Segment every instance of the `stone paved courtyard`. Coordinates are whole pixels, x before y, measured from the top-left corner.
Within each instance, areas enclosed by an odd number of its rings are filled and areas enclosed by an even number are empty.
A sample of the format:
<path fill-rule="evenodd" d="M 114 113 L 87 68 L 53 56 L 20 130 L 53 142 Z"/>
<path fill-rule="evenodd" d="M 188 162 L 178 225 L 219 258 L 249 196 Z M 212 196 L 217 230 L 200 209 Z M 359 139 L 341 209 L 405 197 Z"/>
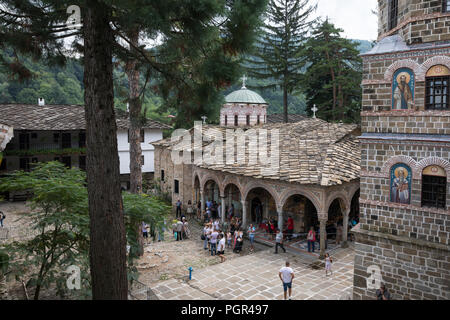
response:
<path fill-rule="evenodd" d="M 147 247 L 146 252 L 161 252 L 169 260 L 161 270 L 169 270 L 181 263 L 178 268 L 172 269 L 179 271 L 167 280 L 157 277 L 155 265 L 154 271 L 141 270 L 142 274 L 140 280 L 152 289 L 157 298 L 161 300 L 268 300 L 283 299 L 282 285 L 278 275 L 279 269 L 284 265 L 286 260 L 290 261 L 296 277 L 294 281 L 293 300 L 333 300 L 352 299 L 354 252 L 352 244 L 348 249 L 335 250 L 331 253 L 334 260 L 333 269 L 333 276 L 326 277 L 323 262 L 310 255 L 291 251 L 285 253 L 273 254 L 274 249 L 266 246 L 257 244 L 255 253 L 251 254 L 244 247 L 244 253 L 240 255 L 233 254 L 228 249 L 226 262 L 219 264 L 217 257 L 211 257 L 208 253 L 203 251 L 202 243 L 199 239 L 199 228 L 195 227 L 194 232 L 195 236 L 181 244 L 172 240 L 162 243 L 154 243 Z M 193 279 L 188 282 L 187 269 L 189 263 L 194 266 Z M 170 247 L 173 251 L 174 257 L 170 255 Z"/>

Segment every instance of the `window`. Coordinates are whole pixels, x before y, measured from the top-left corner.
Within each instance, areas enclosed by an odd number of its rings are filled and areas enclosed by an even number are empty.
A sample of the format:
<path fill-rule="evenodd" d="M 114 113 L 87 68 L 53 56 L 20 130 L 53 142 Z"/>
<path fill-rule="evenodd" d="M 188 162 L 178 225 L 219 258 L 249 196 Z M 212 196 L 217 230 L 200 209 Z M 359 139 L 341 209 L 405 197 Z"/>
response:
<path fill-rule="evenodd" d="M 398 0 L 389 0 L 389 7 L 388 12 L 389 16 L 388 25 L 389 30 L 390 30 L 394 29 L 397 25 L 398 19 Z"/>
<path fill-rule="evenodd" d="M 161 181 L 164 182 L 165 180 L 165 171 L 163 170 L 161 170 Z"/>
<path fill-rule="evenodd" d="M 37 137 L 37 133 L 31 133 L 31 139 L 37 139 L 38 135 Z"/>
<path fill-rule="evenodd" d="M 259 126 L 260 122 L 260 115 L 258 115 L 257 118 L 257 123 Z"/>
<path fill-rule="evenodd" d="M 141 166 L 144 166 L 145 162 L 145 156 L 142 155 L 141 158 Z"/>
<path fill-rule="evenodd" d="M 425 207 L 446 208 L 446 187 L 447 189 L 446 181 L 447 179 L 446 174 L 443 168 L 436 166 L 432 166 L 425 168 L 422 174 L 422 206 Z"/>
<path fill-rule="evenodd" d="M 7 169 L 7 163 L 6 159 L 2 158 L 4 159 L 0 160 L 0 171 L 6 171 Z"/>
<path fill-rule="evenodd" d="M 67 168 L 71 168 L 72 166 L 71 161 L 71 157 L 69 156 L 65 157 L 62 157 L 61 163 L 62 162 Z"/>
<path fill-rule="evenodd" d="M 79 148 L 85 148 L 86 146 L 86 133 L 84 132 L 80 132 L 79 135 Z"/>
<path fill-rule="evenodd" d="M 79 159 L 79 168 L 84 171 L 86 171 L 86 156 L 80 156 Z"/>
<path fill-rule="evenodd" d="M 433 67 L 427 72 L 426 77 L 425 110 L 440 110 L 449 109 L 449 93 L 450 71 L 447 67 L 439 65 Z"/>
<path fill-rule="evenodd" d="M 174 192 L 175 194 L 179 194 L 179 182 L 178 180 L 174 180 Z"/>
<path fill-rule="evenodd" d="M 53 136 L 53 140 L 55 144 L 59 144 L 59 135 L 60 137 L 59 133 L 54 133 Z"/>
<path fill-rule="evenodd" d="M 28 158 L 20 158 L 19 162 L 20 168 L 20 170 L 26 171 L 30 171 L 30 159 Z"/>
<path fill-rule="evenodd" d="M 442 3 L 442 12 L 450 12 L 450 0 L 443 0 Z"/>
<path fill-rule="evenodd" d="M 250 115 L 247 115 L 246 118 L 246 122 L 247 126 L 250 126 Z"/>
<path fill-rule="evenodd" d="M 63 149 L 67 149 L 72 147 L 71 138 L 71 133 L 63 133 L 62 135 L 62 139 L 61 148 Z"/>
<path fill-rule="evenodd" d="M 235 115 L 234 120 L 234 126 L 238 126 L 238 115 Z"/>
<path fill-rule="evenodd" d="M 20 150 L 29 150 L 30 146 L 30 135 L 26 133 L 20 133 L 19 136 L 19 146 Z"/>
<path fill-rule="evenodd" d="M 228 124 L 228 119 L 226 114 L 225 116 L 225 126 L 229 125 Z"/>

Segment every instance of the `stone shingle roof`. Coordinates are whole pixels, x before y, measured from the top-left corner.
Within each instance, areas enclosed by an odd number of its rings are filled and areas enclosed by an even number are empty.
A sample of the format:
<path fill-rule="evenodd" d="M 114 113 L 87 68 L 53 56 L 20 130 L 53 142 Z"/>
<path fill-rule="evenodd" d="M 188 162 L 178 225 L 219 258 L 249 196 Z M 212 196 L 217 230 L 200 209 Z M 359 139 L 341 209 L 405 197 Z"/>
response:
<path fill-rule="evenodd" d="M 0 122 L 5 122 L 14 127 L 15 130 L 81 130 L 85 128 L 84 106 L 76 105 L 48 105 L 42 106 L 26 104 L 0 104 Z M 125 129 L 129 128 L 130 124 L 125 112 L 117 112 L 117 124 L 119 129 Z M 147 129 L 170 129 L 170 126 L 151 120 L 147 120 L 143 127 Z"/>
<path fill-rule="evenodd" d="M 283 123 L 284 121 L 284 115 L 282 114 L 273 114 L 271 115 L 267 115 L 267 123 Z M 288 117 L 288 121 L 289 123 L 293 123 L 305 120 L 307 117 L 303 115 L 295 114 L 289 114 Z"/>
<path fill-rule="evenodd" d="M 237 164 L 237 147 L 234 151 L 235 157 L 235 164 L 226 164 L 225 158 L 227 153 L 226 144 L 223 142 L 223 150 L 224 160 L 220 163 L 210 164 L 202 163 L 197 165 L 202 168 L 261 179 L 269 179 L 301 184 L 310 184 L 326 186 L 336 185 L 351 181 L 359 178 L 360 170 L 360 150 L 358 137 L 361 133 L 357 125 L 333 124 L 317 119 L 306 118 L 302 121 L 286 124 L 282 123 L 268 124 L 261 127 L 268 130 L 268 149 L 270 154 L 271 146 L 271 140 L 278 130 L 279 136 L 279 169 L 275 170 L 270 164 L 264 165 L 257 161 L 252 162 L 248 159 L 257 160 L 257 153 L 249 154 L 249 138 L 246 143 L 246 161 L 242 164 Z M 172 150 L 174 150 L 176 143 L 169 138 L 151 144 Z M 203 126 L 204 132 L 209 129 L 211 135 L 219 131 L 225 137 L 226 128 L 217 126 Z M 205 136 L 203 146 L 208 145 L 214 140 L 210 137 Z"/>

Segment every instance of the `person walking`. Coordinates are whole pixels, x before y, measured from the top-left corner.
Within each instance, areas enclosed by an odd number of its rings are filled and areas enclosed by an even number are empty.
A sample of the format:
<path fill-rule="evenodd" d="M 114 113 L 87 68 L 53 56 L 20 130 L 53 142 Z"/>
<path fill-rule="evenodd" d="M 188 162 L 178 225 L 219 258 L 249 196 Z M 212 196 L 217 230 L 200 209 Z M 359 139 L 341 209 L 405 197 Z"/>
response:
<path fill-rule="evenodd" d="M 177 241 L 182 241 L 183 239 L 183 233 L 182 235 L 183 229 L 183 222 L 182 222 L 178 220 L 177 222 L 177 226 L 175 227 L 177 227 L 176 232 L 177 230 Z"/>
<path fill-rule="evenodd" d="M 219 238 L 221 238 L 220 239 L 218 247 L 218 251 L 217 253 L 221 260 L 221 264 L 222 263 L 226 261 L 225 252 L 225 238 L 223 234 L 221 234 Z"/>
<path fill-rule="evenodd" d="M 210 238 L 210 242 L 211 256 L 213 256 L 217 254 L 217 240 L 219 235 L 218 231 L 213 229 L 213 233 L 212 231 Z"/>
<path fill-rule="evenodd" d="M 254 250 L 254 243 L 256 228 L 252 225 L 254 224 L 250 224 L 249 229 L 248 227 L 248 232 L 250 243 L 250 252 L 253 252 Z"/>
<path fill-rule="evenodd" d="M 0 227 L 4 227 L 3 221 L 5 220 L 6 216 L 3 212 L 4 211 L 0 211 Z"/>
<path fill-rule="evenodd" d="M 181 217 L 182 207 L 182 203 L 179 198 L 176 203 L 176 218 Z"/>
<path fill-rule="evenodd" d="M 286 253 L 286 249 L 284 248 L 283 241 L 283 234 L 278 228 L 276 231 L 276 235 L 275 242 L 276 240 L 275 250 L 275 254 L 278 254 L 278 247 L 282 248 L 284 251 L 284 253 Z"/>
<path fill-rule="evenodd" d="M 292 284 L 295 277 L 294 273 L 292 268 L 290 268 L 290 263 L 291 262 L 287 261 L 285 267 L 281 268 L 279 272 L 279 277 L 281 280 L 283 284 L 284 294 L 284 300 L 288 299 L 287 298 L 287 293 L 289 293 L 289 300 L 291 300 L 292 292 Z"/>
<path fill-rule="evenodd" d="M 209 231 L 208 224 L 205 224 L 203 230 L 203 232 L 201 238 L 204 242 L 204 250 L 206 251 L 208 248 L 208 233 Z"/>
<path fill-rule="evenodd" d="M 143 237 L 145 240 L 147 245 L 148 243 L 148 235 L 149 225 L 144 222 L 142 224 L 142 229 Z"/>
<path fill-rule="evenodd" d="M 314 230 L 314 227 L 311 226 L 310 230 L 308 233 L 307 238 L 308 248 L 308 252 L 313 252 L 314 254 L 315 250 L 316 234 Z"/>
<path fill-rule="evenodd" d="M 188 217 L 192 219 L 193 217 L 194 209 L 191 201 L 189 199 L 187 208 L 186 212 L 188 216 Z"/>
<path fill-rule="evenodd" d="M 333 261 L 331 257 L 328 253 L 326 253 L 325 258 L 325 266 L 326 276 L 328 276 L 328 272 L 330 272 L 332 276 L 332 265 Z"/>
<path fill-rule="evenodd" d="M 227 236 L 227 248 L 231 248 L 232 234 L 230 231 L 228 231 Z"/>

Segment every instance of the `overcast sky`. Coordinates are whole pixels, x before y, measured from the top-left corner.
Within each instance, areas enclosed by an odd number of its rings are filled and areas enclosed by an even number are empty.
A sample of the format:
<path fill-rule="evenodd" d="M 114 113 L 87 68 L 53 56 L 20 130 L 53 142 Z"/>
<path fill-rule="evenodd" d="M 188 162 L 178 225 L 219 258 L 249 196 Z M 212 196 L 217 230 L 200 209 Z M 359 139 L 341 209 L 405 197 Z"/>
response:
<path fill-rule="evenodd" d="M 370 40 L 376 40 L 377 36 L 378 23 L 377 18 L 371 11 L 377 9 L 377 0 L 316 0 L 318 3 L 317 15 L 324 17 L 328 16 L 331 21 L 338 27 L 345 30 L 344 36 L 351 39 Z"/>

